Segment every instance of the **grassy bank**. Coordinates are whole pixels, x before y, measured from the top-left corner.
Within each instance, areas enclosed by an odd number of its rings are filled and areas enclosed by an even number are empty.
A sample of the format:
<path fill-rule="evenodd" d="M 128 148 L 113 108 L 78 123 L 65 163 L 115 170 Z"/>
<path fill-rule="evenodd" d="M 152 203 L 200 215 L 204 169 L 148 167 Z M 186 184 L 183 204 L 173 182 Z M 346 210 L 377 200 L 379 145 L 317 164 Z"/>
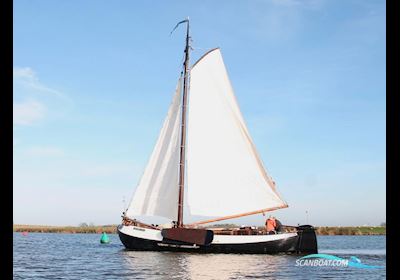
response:
<path fill-rule="evenodd" d="M 377 226 L 375 227 L 362 226 L 358 227 L 317 227 L 317 234 L 320 235 L 386 235 L 386 227 Z"/>
<path fill-rule="evenodd" d="M 109 233 L 116 233 L 116 229 L 117 225 L 90 226 L 81 227 L 65 226 L 52 226 L 30 225 L 13 225 L 13 232 L 31 232 L 54 233 L 100 233 L 104 232 Z M 386 227 L 366 227 L 316 227 L 317 234 L 320 235 L 386 235 Z M 231 228 L 238 227 L 237 225 L 229 224 L 221 224 L 217 225 L 214 225 L 214 227 L 220 227 Z"/>
<path fill-rule="evenodd" d="M 100 233 L 104 232 L 109 233 L 116 233 L 117 225 L 90 226 L 81 227 L 77 226 L 78 227 L 68 226 L 52 226 L 32 225 L 13 225 L 13 232 L 30 232 L 53 233 Z"/>

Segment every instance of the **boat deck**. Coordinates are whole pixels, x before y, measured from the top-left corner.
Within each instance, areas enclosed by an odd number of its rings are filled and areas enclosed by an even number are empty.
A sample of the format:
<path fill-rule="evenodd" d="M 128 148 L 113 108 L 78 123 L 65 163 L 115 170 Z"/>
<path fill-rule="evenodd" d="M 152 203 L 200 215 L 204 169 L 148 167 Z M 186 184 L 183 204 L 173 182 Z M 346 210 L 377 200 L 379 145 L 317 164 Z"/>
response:
<path fill-rule="evenodd" d="M 265 228 L 266 227 L 241 227 L 239 228 L 208 228 L 206 229 L 211 230 L 215 233 L 213 234 L 222 235 L 264 235 L 268 234 Z M 278 233 L 296 232 L 293 227 L 282 227 L 282 230 Z"/>
<path fill-rule="evenodd" d="M 213 231 L 215 235 L 267 235 L 268 233 L 264 227 L 246 226 L 244 227 L 233 228 L 215 227 L 208 227 L 210 228 L 205 227 L 205 229 Z M 151 225 L 141 222 L 137 220 L 132 220 L 125 217 L 123 220 L 123 224 L 127 226 L 131 225 L 140 227 L 144 228 L 162 230 L 163 227 L 156 225 Z M 297 232 L 296 227 L 292 226 L 282 226 L 280 231 L 276 233 L 286 233 Z"/>

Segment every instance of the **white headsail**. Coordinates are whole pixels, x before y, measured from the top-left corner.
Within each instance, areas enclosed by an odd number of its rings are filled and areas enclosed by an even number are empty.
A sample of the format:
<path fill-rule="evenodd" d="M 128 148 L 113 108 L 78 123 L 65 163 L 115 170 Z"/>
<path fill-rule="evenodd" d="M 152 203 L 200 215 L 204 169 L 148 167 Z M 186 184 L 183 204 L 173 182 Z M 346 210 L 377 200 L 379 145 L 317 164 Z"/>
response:
<path fill-rule="evenodd" d="M 131 217 L 138 215 L 160 216 L 175 220 L 177 219 L 178 204 L 177 206 L 179 189 L 178 188 L 179 162 L 180 129 L 181 101 L 181 80 L 179 80 L 174 96 L 155 147 L 137 188 L 126 212 L 126 216 Z"/>
<path fill-rule="evenodd" d="M 220 49 L 214 49 L 208 53 L 192 67 L 190 79 L 190 89 L 188 109 L 187 148 L 187 164 L 186 168 L 187 176 L 188 204 L 191 214 L 207 216 L 227 216 L 256 211 L 264 209 L 282 208 L 287 206 L 276 191 L 274 183 L 265 170 L 247 129 L 233 92 L 221 54 Z"/>

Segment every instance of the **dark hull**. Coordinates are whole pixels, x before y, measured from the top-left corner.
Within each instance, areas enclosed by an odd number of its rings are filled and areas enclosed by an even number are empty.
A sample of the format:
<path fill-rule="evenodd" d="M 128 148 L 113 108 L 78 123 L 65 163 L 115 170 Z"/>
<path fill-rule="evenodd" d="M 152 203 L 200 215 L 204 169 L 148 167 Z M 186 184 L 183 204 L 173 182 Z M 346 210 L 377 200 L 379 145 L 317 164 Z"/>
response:
<path fill-rule="evenodd" d="M 261 254 L 274 254 L 281 253 L 294 254 L 317 253 L 316 242 L 315 239 L 315 244 L 307 238 L 309 244 L 307 244 L 308 248 L 301 248 L 301 244 L 304 243 L 305 238 L 300 234 L 296 236 L 278 240 L 264 242 L 252 243 L 226 244 L 210 244 L 206 246 L 187 244 L 170 240 L 157 241 L 140 238 L 128 235 L 123 233 L 118 230 L 118 233 L 121 241 L 128 250 L 145 251 L 166 251 L 187 252 L 210 253 L 238 253 Z"/>

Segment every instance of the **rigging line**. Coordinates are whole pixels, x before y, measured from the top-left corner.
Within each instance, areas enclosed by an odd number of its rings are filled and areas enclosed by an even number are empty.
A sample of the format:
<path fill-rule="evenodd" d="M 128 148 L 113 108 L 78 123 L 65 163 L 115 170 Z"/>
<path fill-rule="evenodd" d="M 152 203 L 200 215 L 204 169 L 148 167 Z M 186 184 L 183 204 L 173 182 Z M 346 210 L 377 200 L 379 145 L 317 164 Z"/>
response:
<path fill-rule="evenodd" d="M 186 55 L 183 55 L 181 60 L 178 66 L 175 67 L 178 69 L 178 70 L 180 74 L 179 77 L 181 78 L 183 75 L 184 70 L 183 69 L 182 65 L 184 64 L 185 56 Z"/>
<path fill-rule="evenodd" d="M 215 47 L 211 47 L 205 48 L 201 46 L 200 47 L 196 47 L 195 44 L 192 43 L 195 41 L 191 40 L 192 44 L 191 45 L 191 49 L 197 51 L 195 50 L 205 51 L 209 51 L 209 50 L 214 48 Z"/>
<path fill-rule="evenodd" d="M 196 51 L 197 50 L 202 50 L 207 51 L 213 48 L 208 48 L 196 47 L 192 47 L 192 50 Z"/>

